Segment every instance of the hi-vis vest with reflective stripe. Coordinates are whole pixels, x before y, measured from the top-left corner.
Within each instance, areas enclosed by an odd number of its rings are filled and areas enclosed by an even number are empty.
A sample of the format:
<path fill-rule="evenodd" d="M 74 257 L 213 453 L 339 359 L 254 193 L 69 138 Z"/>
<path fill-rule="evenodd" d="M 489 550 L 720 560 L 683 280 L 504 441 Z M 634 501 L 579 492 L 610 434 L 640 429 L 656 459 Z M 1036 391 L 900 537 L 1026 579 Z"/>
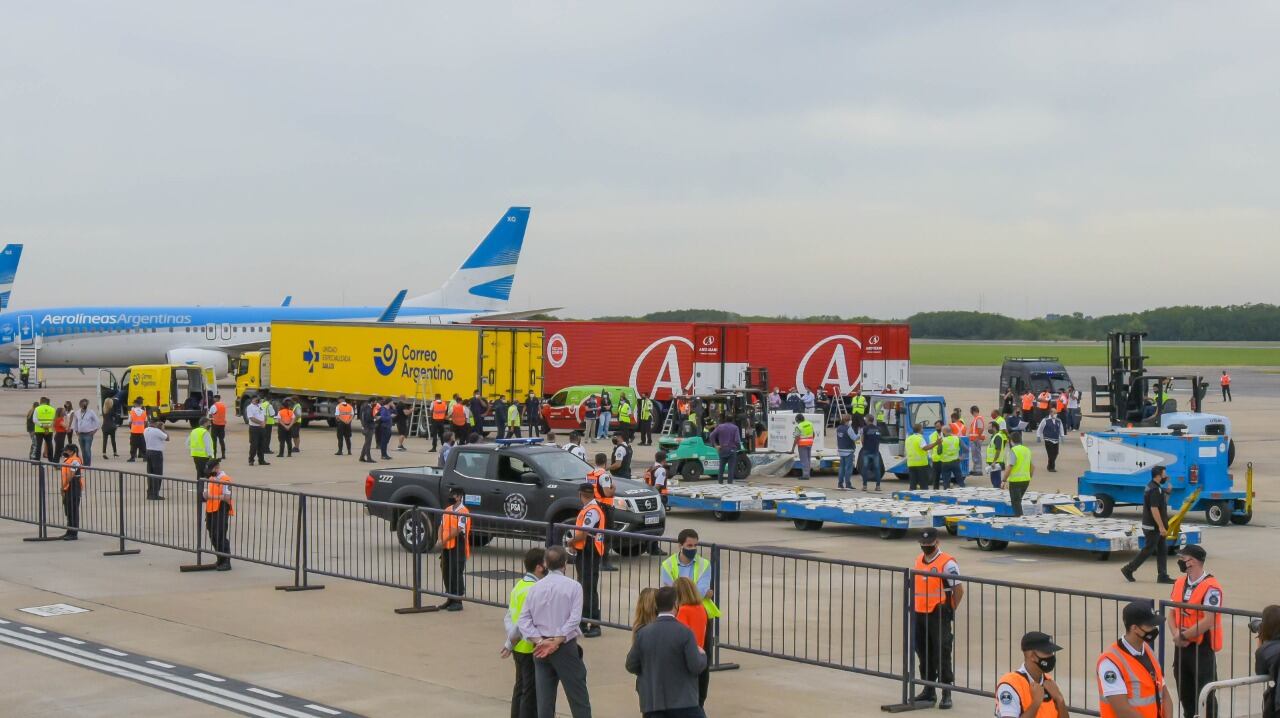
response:
<path fill-rule="evenodd" d="M 585 548 L 589 535 L 593 543 L 596 553 L 602 557 L 605 553 L 605 546 L 604 535 L 600 533 L 589 533 L 585 531 L 576 531 L 572 541 L 573 548 L 580 552 Z M 604 511 L 597 502 L 592 501 L 582 507 L 575 522 L 576 527 L 584 527 L 586 518 L 590 512 L 596 514 L 596 523 L 594 528 L 601 529 L 606 528 Z"/>
<path fill-rule="evenodd" d="M 1050 402 L 1050 395 L 1048 391 L 1042 391 L 1037 397 L 1037 408 L 1043 410 L 1047 410 Z"/>
<path fill-rule="evenodd" d="M 1031 463 L 1032 457 L 1031 450 L 1026 446 L 1020 444 L 1011 446 L 1012 457 L 1011 460 L 1011 471 L 1007 478 L 1008 482 L 1029 482 L 1031 479 Z"/>
<path fill-rule="evenodd" d="M 619 421 L 624 424 L 627 424 L 631 422 L 632 411 L 630 403 L 625 401 L 620 403 L 618 413 Z"/>
<path fill-rule="evenodd" d="M 517 581 L 509 596 L 509 614 L 512 624 L 517 624 L 529 590 L 535 585 L 536 581 L 530 580 L 527 576 Z M 511 648 L 514 653 L 528 654 L 533 653 L 535 646 L 529 640 L 522 639 Z"/>
<path fill-rule="evenodd" d="M 507 412 L 506 423 L 508 427 L 519 427 L 521 424 L 521 418 L 519 408 L 515 403 L 508 406 Z"/>
<path fill-rule="evenodd" d="M 52 431 L 53 426 L 56 416 L 56 409 L 50 405 L 46 404 L 42 404 L 37 406 L 34 412 L 35 433 L 48 433 Z"/>
<path fill-rule="evenodd" d="M 674 553 L 662 562 L 661 567 L 673 584 L 679 577 L 679 557 Z M 696 556 L 693 563 L 692 579 L 696 586 L 700 576 L 710 568 L 709 560 L 701 556 Z M 702 604 L 706 610 L 709 618 L 713 619 L 721 617 L 722 613 L 712 599 L 704 598 Z"/>
<path fill-rule="evenodd" d="M 205 439 L 209 434 L 207 429 L 198 426 L 190 431 L 188 443 L 190 454 L 193 458 L 207 458 L 209 455 L 205 447 Z"/>
<path fill-rule="evenodd" d="M 652 418 L 653 412 L 653 399 L 643 399 L 640 403 L 640 418 L 642 421 L 646 421 Z"/>
<path fill-rule="evenodd" d="M 1194 626 L 1204 618 L 1205 611 L 1182 608 L 1173 608 L 1172 622 L 1174 627 L 1180 629 L 1188 629 Z M 1214 612 L 1214 625 L 1207 634 L 1203 633 L 1188 641 L 1192 644 L 1200 644 L 1207 635 L 1211 636 L 1211 645 L 1214 652 L 1221 651 L 1223 645 L 1222 632 L 1222 613 Z M 1185 603 L 1204 605 L 1207 593 L 1212 588 L 1216 588 L 1221 593 L 1222 589 L 1215 577 L 1207 574 L 1193 589 L 1190 600 Z M 1172 591 L 1171 600 L 1182 604 L 1187 579 L 1185 575 L 1177 579 Z M 1212 608 L 1221 608 L 1220 605 Z"/>
<path fill-rule="evenodd" d="M 971 419 L 968 429 L 968 434 L 971 441 L 977 441 L 983 439 L 985 431 L 985 419 L 980 415 L 974 415 Z"/>
<path fill-rule="evenodd" d="M 586 478 L 587 482 L 591 483 L 595 491 L 594 498 L 600 504 L 613 506 L 614 497 L 608 497 L 604 496 L 600 485 L 600 479 L 608 473 L 606 469 L 600 468 L 595 468 L 588 472 Z"/>
<path fill-rule="evenodd" d="M 335 412 L 335 417 L 340 423 L 347 424 L 351 423 L 354 417 L 354 408 L 350 403 L 342 402 L 337 405 Z"/>
<path fill-rule="evenodd" d="M 941 460 L 944 462 L 952 462 L 959 461 L 960 457 L 961 438 L 956 435 L 948 435 L 941 438 Z"/>
<path fill-rule="evenodd" d="M 860 395 L 856 395 L 850 401 L 851 405 L 850 412 L 855 415 L 862 415 L 866 413 L 867 407 L 867 397 Z"/>
<path fill-rule="evenodd" d="M 212 477 L 208 480 L 207 489 L 209 496 L 205 503 L 205 511 L 208 513 L 215 513 L 219 511 L 221 506 L 222 501 L 221 497 L 224 491 L 224 485 L 232 483 L 231 477 L 224 472 L 220 472 L 217 476 Z M 234 516 L 235 512 L 234 500 L 228 497 L 227 501 L 229 510 L 229 515 Z"/>
<path fill-rule="evenodd" d="M 466 409 L 461 403 L 454 403 L 449 411 L 451 418 L 451 423 L 457 426 L 461 426 L 467 424 Z"/>
<path fill-rule="evenodd" d="M 470 531 L 470 521 L 469 510 L 462 502 L 456 506 L 447 508 L 441 519 L 440 534 L 444 535 L 457 532 L 453 537 L 443 540 L 443 549 L 450 550 L 456 548 L 458 540 L 463 541 L 464 545 L 465 557 L 470 558 L 471 548 L 469 537 Z"/>
<path fill-rule="evenodd" d="M 260 405 L 264 412 L 265 426 L 272 426 L 276 424 L 276 410 L 270 401 L 262 401 Z"/>
<path fill-rule="evenodd" d="M 922 553 L 917 555 L 915 565 L 913 610 L 918 613 L 929 613 L 949 599 L 950 593 L 946 589 L 946 580 L 943 576 L 946 564 L 954 559 L 947 554 L 938 550 L 932 561 L 926 562 Z"/>
<path fill-rule="evenodd" d="M 446 402 L 440 399 L 435 399 L 431 405 L 431 419 L 437 421 L 444 421 L 447 415 L 448 406 Z"/>
<path fill-rule="evenodd" d="M 147 413 L 144 407 L 136 406 L 130 409 L 129 419 L 130 421 L 130 434 L 142 434 L 146 428 L 147 420 Z"/>
<path fill-rule="evenodd" d="M 1032 681 L 1028 675 L 1019 671 L 1014 671 L 1004 675 L 997 684 L 997 692 L 995 717 L 1000 717 L 1000 703 L 999 686 L 1003 684 L 1009 685 L 1017 692 L 1022 710 L 1026 711 L 1033 702 L 1030 686 Z M 1059 716 L 1055 702 L 1046 693 L 1038 710 L 1033 718 L 1055 718 Z"/>
<path fill-rule="evenodd" d="M 925 449 L 925 440 L 922 434 L 914 433 L 908 436 L 905 443 L 906 457 L 906 462 L 908 467 L 914 467 L 927 466 L 929 462 L 927 453 Z"/>
<path fill-rule="evenodd" d="M 1127 697 L 1128 703 L 1143 718 L 1158 718 L 1161 710 L 1163 689 L 1163 677 L 1159 662 L 1150 647 L 1144 642 L 1141 647 L 1154 667 L 1154 681 L 1152 675 L 1136 657 L 1118 643 L 1114 644 L 1100 655 L 1097 664 L 1100 670 L 1103 659 L 1110 659 L 1122 673 L 1118 678 L 1124 681 L 1128 691 Z M 1116 718 L 1117 715 L 1105 698 L 1100 701 L 1099 708 L 1101 718 Z M 1099 677 L 1099 695 L 1103 694 L 1102 678 Z"/>
<path fill-rule="evenodd" d="M 79 488 L 83 490 L 84 486 L 84 478 L 81 469 L 82 464 L 79 458 L 74 456 L 66 458 L 62 461 L 61 474 L 61 488 L 64 493 L 69 490 L 72 482 L 78 478 Z"/>
<path fill-rule="evenodd" d="M 211 423 L 216 426 L 225 426 L 227 418 L 227 407 L 223 402 L 219 401 L 214 403 L 212 412 L 210 415 Z"/>
<path fill-rule="evenodd" d="M 1035 402 L 1035 397 L 1032 393 L 1028 391 L 1021 396 L 1021 408 L 1025 411 L 1029 411 L 1032 409 Z"/>
<path fill-rule="evenodd" d="M 809 420 L 805 419 L 796 424 L 798 433 L 797 445 L 806 447 L 814 445 L 814 426 Z"/>
<path fill-rule="evenodd" d="M 1001 429 L 996 432 L 992 437 L 991 441 L 987 445 L 985 451 L 985 459 L 988 464 L 1007 464 L 1008 460 L 1008 448 L 1009 442 L 1007 434 Z"/>

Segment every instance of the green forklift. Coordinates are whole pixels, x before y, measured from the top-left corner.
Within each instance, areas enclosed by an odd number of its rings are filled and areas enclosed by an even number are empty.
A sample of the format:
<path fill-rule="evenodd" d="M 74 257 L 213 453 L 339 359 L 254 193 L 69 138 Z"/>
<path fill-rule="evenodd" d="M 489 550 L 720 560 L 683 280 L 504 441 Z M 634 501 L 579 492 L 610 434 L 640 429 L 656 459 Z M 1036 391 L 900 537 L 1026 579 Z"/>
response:
<path fill-rule="evenodd" d="M 693 481 L 705 477 L 720 478 L 722 470 L 718 449 L 707 442 L 707 437 L 713 429 L 727 417 L 740 428 L 743 438 L 732 468 L 734 480 L 744 480 L 751 474 L 752 462 L 749 455 L 767 438 L 768 422 L 766 396 L 759 389 L 721 389 L 712 394 L 674 397 L 661 431 L 658 442 L 659 448 L 667 453 L 667 461 L 682 480 Z"/>

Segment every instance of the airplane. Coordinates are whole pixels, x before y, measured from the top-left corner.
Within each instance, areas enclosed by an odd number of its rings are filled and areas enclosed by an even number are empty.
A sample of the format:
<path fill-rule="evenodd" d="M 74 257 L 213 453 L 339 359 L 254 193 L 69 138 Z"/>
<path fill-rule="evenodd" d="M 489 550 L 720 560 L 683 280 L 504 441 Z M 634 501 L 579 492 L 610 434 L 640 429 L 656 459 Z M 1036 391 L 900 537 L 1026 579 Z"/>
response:
<path fill-rule="evenodd" d="M 23 244 L 8 244 L 0 252 L 0 311 L 4 310 L 9 304 L 12 289 L 16 276 L 23 248 Z"/>
<path fill-rule="evenodd" d="M 0 372 L 22 365 L 79 368 L 117 367 L 153 363 L 190 364 L 213 368 L 218 377 L 226 375 L 231 356 L 269 345 L 271 322 L 288 320 L 333 321 L 398 321 L 406 323 L 464 323 L 479 317 L 518 319 L 537 311 L 500 313 L 508 303 L 530 213 L 529 207 L 511 207 L 438 291 L 407 299 L 404 289 L 386 306 L 294 306 L 291 296 L 276 306 L 157 306 L 151 307 L 81 306 L 0 311 Z"/>

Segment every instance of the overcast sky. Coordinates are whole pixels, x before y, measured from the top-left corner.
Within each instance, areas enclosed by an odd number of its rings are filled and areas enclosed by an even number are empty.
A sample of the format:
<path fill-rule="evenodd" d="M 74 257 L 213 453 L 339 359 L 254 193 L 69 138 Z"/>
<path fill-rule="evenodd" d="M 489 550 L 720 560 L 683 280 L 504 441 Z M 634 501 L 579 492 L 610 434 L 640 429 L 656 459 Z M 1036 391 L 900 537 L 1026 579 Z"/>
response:
<path fill-rule="evenodd" d="M 754 313 L 822 313 L 902 317 L 919 310 L 982 307 L 1018 316 L 1075 311 L 1102 313 L 1181 303 L 1278 302 L 1280 119 L 1280 4 L 1266 2 L 1196 3 L 694 2 L 690 3 L 156 2 L 7 2 L 0 25 L 0 240 L 27 244 L 12 306 L 80 304 L 275 303 L 288 292 L 300 303 L 384 304 L 403 286 L 415 295 L 437 288 L 510 204 L 533 206 L 512 308 L 562 306 L 570 317 L 700 306 Z"/>

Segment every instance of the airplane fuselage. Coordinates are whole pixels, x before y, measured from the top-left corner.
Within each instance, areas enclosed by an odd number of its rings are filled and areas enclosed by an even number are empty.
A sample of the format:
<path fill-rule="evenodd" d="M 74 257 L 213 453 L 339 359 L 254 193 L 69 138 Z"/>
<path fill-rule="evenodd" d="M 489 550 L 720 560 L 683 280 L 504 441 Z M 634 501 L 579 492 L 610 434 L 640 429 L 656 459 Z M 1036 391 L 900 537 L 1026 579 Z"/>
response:
<path fill-rule="evenodd" d="M 38 308 L 0 313 L 0 365 L 10 368 L 18 366 L 18 344 L 36 341 L 40 366 L 87 368 L 164 362 L 171 350 L 202 349 L 234 354 L 247 345 L 262 344 L 270 340 L 270 322 L 286 320 L 309 321 L 342 320 L 347 321 L 378 320 L 386 307 L 326 307 L 296 306 L 196 307 L 94 307 Z M 490 312 L 440 307 L 401 307 L 397 321 L 405 323 L 444 323 L 462 321 Z"/>

